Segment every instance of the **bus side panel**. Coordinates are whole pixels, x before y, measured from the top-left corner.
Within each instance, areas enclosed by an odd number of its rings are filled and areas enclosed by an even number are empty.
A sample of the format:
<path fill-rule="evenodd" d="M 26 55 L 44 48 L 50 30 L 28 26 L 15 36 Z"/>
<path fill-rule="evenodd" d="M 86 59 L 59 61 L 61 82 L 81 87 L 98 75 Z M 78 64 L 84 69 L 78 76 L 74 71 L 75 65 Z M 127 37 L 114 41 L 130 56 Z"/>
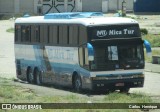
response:
<path fill-rule="evenodd" d="M 87 89 L 91 90 L 92 88 L 92 84 L 91 80 L 90 71 L 87 70 L 81 67 L 79 67 L 79 71 L 81 71 L 79 73 L 81 77 L 82 81 L 82 87 L 83 89 Z"/>
<path fill-rule="evenodd" d="M 17 74 L 17 78 L 22 79 L 20 80 L 25 80 L 27 79 L 26 75 L 27 69 L 29 67 L 31 67 L 33 71 L 34 67 L 41 67 L 42 64 L 43 66 L 43 59 L 42 59 L 43 57 L 41 51 L 40 46 L 36 45 L 25 45 L 15 44 L 15 54 L 16 64 Z"/>
<path fill-rule="evenodd" d="M 50 46 L 46 46 L 45 48 L 46 54 L 46 58 L 47 56 L 48 61 L 51 66 L 52 69 L 51 70 L 53 74 L 47 77 L 49 78 L 53 78 L 52 80 L 53 82 L 51 83 L 55 83 L 61 85 L 68 86 L 72 86 L 72 78 L 73 72 L 77 72 L 77 74 L 81 76 L 82 82 L 82 88 L 87 89 L 91 89 L 92 87 L 91 81 L 90 78 L 90 73 L 89 71 L 84 69 L 81 67 L 80 67 L 79 63 L 78 48 L 76 47 L 66 47 Z"/>
<path fill-rule="evenodd" d="M 55 79 L 58 84 L 67 86 L 71 86 L 72 84 L 72 75 L 74 71 L 79 71 L 78 69 L 79 65 L 78 56 L 78 48 L 74 47 L 65 47 L 51 46 L 47 46 L 45 47 L 48 58 L 52 69 L 52 71 L 55 75 Z"/>
<path fill-rule="evenodd" d="M 26 75 L 27 69 L 29 66 L 33 69 L 36 67 L 40 68 L 43 72 L 43 79 L 44 83 L 59 84 L 59 85 L 70 86 L 72 85 L 72 76 L 74 71 L 75 71 L 81 76 L 82 82 L 82 88 L 86 88 L 90 89 L 91 88 L 90 75 L 89 71 L 88 71 L 84 69 L 79 66 L 78 49 L 79 48 L 73 47 L 64 47 L 50 46 L 46 46 L 43 50 L 42 48 L 44 47 L 37 45 L 25 45 L 15 44 L 15 52 L 16 62 L 17 74 L 17 78 L 22 79 L 20 80 L 25 80 L 27 79 Z M 51 68 L 50 69 L 46 68 L 49 66 L 47 65 L 48 63 Z M 43 58 L 45 57 L 46 59 Z"/>
<path fill-rule="evenodd" d="M 57 84 L 67 86 L 72 86 L 72 78 L 73 72 L 77 72 L 77 74 L 81 76 L 82 82 L 82 88 L 87 89 L 92 89 L 92 85 L 90 77 L 90 72 L 87 70 L 86 70 L 79 65 L 79 59 L 78 52 L 78 48 L 74 47 L 61 47 L 51 46 L 47 46 L 45 47 L 47 54 L 48 58 L 51 65 L 52 70 L 55 75 L 55 82 L 56 80 Z"/>

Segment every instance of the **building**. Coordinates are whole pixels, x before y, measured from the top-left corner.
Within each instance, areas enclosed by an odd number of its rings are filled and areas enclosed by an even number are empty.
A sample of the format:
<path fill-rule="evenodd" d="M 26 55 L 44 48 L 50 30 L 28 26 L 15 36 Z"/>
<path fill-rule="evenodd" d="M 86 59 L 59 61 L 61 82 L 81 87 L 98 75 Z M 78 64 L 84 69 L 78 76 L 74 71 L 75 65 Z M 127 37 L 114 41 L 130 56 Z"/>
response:
<path fill-rule="evenodd" d="M 135 0 L 134 5 L 134 12 L 138 13 L 142 13 L 140 12 L 145 13 L 145 12 L 148 13 L 160 13 L 160 6 L 159 8 L 160 4 L 160 0 Z"/>
<path fill-rule="evenodd" d="M 0 0 L 0 13 L 8 13 L 8 14 L 12 13 L 16 14 L 21 13 L 26 13 L 24 12 L 37 14 L 39 13 L 46 14 L 44 13 L 55 12 L 69 12 L 76 11 L 80 12 L 93 11 L 97 11 L 106 13 L 107 12 L 121 10 L 122 8 L 122 4 L 123 0 Z M 132 11 L 133 11 L 133 8 L 134 0 L 125 0 L 126 2 L 126 6 L 127 10 Z"/>
<path fill-rule="evenodd" d="M 43 0 L 43 11 L 44 13 L 51 12 L 67 12 L 76 11 L 80 12 L 83 11 L 81 12 L 92 11 L 97 11 L 107 13 L 105 12 L 114 11 L 121 10 L 122 8 L 122 4 L 123 0 Z M 126 2 L 127 10 L 129 10 L 133 11 L 133 4 L 134 0 L 125 0 Z"/>
<path fill-rule="evenodd" d="M 2 13 L 6 14 L 10 14 L 15 13 L 15 14 L 28 12 L 29 13 L 37 13 L 37 4 L 38 0 L 0 0 L 0 11 L 1 15 Z"/>

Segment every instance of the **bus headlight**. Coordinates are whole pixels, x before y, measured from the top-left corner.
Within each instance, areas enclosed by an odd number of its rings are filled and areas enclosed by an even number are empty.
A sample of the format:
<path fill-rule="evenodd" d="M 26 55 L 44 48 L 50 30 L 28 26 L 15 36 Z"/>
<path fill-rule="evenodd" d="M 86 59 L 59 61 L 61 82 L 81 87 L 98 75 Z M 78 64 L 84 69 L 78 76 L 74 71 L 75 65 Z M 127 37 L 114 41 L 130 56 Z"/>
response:
<path fill-rule="evenodd" d="M 134 78 L 144 77 L 144 74 L 139 74 L 141 75 L 133 75 L 133 79 Z"/>

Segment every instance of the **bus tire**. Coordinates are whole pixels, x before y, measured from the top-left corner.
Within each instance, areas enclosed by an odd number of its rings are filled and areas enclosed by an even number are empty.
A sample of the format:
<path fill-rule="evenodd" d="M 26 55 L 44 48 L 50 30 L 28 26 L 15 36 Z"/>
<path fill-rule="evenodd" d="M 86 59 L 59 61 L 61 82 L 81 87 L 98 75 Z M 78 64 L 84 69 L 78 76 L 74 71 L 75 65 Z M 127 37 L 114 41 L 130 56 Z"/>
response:
<path fill-rule="evenodd" d="M 81 77 L 78 75 L 77 74 L 74 78 L 74 90 L 77 92 L 81 92 L 82 88 L 82 84 Z"/>
<path fill-rule="evenodd" d="M 123 88 L 119 90 L 121 91 L 119 92 L 124 93 L 128 93 L 130 89 L 131 88 Z"/>
<path fill-rule="evenodd" d="M 115 92 L 115 89 L 109 89 L 110 94 L 111 93 Z"/>
<path fill-rule="evenodd" d="M 36 69 L 35 72 L 34 76 L 35 74 L 35 83 L 38 85 L 42 85 L 42 79 L 41 72 L 40 71 Z"/>
<path fill-rule="evenodd" d="M 33 73 L 31 68 L 28 68 L 27 71 L 27 82 L 30 83 L 34 83 L 34 78 Z"/>

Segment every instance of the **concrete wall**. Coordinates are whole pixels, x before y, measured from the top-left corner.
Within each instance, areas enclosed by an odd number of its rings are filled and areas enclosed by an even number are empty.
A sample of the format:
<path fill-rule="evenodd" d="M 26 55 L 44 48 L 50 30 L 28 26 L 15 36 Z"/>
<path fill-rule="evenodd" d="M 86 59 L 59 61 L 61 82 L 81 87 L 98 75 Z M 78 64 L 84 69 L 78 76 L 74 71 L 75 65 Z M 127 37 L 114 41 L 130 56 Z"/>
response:
<path fill-rule="evenodd" d="M 86 11 L 87 12 L 92 11 L 96 11 L 101 12 L 102 10 L 102 0 L 82 0 L 82 11 Z"/>
<path fill-rule="evenodd" d="M 0 0 L 0 13 L 4 13 L 2 12 L 8 13 L 12 13 L 14 10 L 14 0 Z"/>
<path fill-rule="evenodd" d="M 109 11 L 115 11 L 123 9 L 122 8 L 122 4 L 123 0 L 109 0 Z M 134 0 L 125 0 L 126 2 L 126 9 L 130 11 L 131 9 L 133 12 L 133 6 Z"/>
<path fill-rule="evenodd" d="M 87 11 L 96 11 L 103 12 L 114 11 L 114 12 L 122 9 L 122 1 L 124 0 L 70 0 L 70 3 L 69 1 L 67 6 L 67 0 L 64 0 L 64 2 L 59 2 L 56 0 L 49 0 L 48 2 L 46 1 L 41 0 L 41 4 L 43 13 L 54 12 L 61 12 L 80 11 L 84 12 Z M 38 12 L 38 6 L 39 8 L 38 1 L 40 0 L 0 0 L 0 13 L 24 13 L 28 12 L 29 13 L 33 13 L 37 14 Z M 135 0 L 126 0 L 127 10 L 133 10 L 133 1 Z M 46 5 L 47 4 L 49 5 Z"/>
<path fill-rule="evenodd" d="M 104 12 L 113 11 L 121 10 L 122 8 L 122 4 L 123 0 L 82 0 L 82 10 L 80 11 L 100 11 Z M 126 2 L 126 6 L 127 10 L 132 11 L 133 11 L 133 6 L 134 0 L 125 0 Z"/>
<path fill-rule="evenodd" d="M 26 13 L 24 12 L 33 13 L 37 13 L 37 4 L 38 0 L 0 0 L 0 13 Z"/>
<path fill-rule="evenodd" d="M 122 8 L 122 1 L 124 0 L 75 0 L 75 9 L 72 11 L 83 11 L 81 12 L 90 11 L 100 11 L 104 12 L 113 11 L 121 10 Z M 126 0 L 126 4 L 127 10 L 132 10 L 133 12 L 133 1 L 135 0 Z M 62 12 L 66 12 L 64 11 L 63 11 L 66 6 L 67 8 L 67 5 L 61 5 L 62 8 L 58 8 L 61 9 Z M 51 5 L 52 5 L 52 2 L 50 1 L 54 1 L 54 0 L 51 0 L 47 3 Z M 51 11 L 52 12 L 56 12 L 56 9 L 55 11 L 54 6 Z M 47 10 L 47 7 L 43 6 L 44 11 Z M 70 12 L 71 10 L 70 11 L 68 7 L 68 10 L 66 10 Z M 56 2 L 57 5 L 57 1 L 55 0 L 55 2 Z M 72 5 L 74 5 L 73 2 Z M 65 0 L 64 1 L 65 3 Z"/>
<path fill-rule="evenodd" d="M 19 5 L 20 9 L 19 12 L 22 13 L 26 12 L 29 13 L 33 13 L 34 11 L 34 0 L 20 0 L 20 4 Z"/>
<path fill-rule="evenodd" d="M 48 1 L 44 1 L 43 4 L 43 13 L 46 14 L 44 13 L 55 12 L 70 12 L 81 11 L 82 7 L 81 9 L 81 4 L 82 4 L 81 0 L 68 0 L 70 1 L 66 0 L 61 0 L 61 2 L 60 2 L 57 0 L 50 0 Z"/>

